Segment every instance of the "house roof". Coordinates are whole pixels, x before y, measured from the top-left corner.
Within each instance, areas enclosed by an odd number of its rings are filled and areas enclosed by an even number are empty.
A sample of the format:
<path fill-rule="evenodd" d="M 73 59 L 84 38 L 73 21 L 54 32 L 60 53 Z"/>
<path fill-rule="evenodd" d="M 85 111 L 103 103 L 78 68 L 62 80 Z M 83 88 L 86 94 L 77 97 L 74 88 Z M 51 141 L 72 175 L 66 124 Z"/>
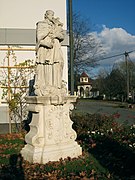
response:
<path fill-rule="evenodd" d="M 89 76 L 84 72 L 79 76 L 82 77 L 88 77 L 89 79 Z"/>

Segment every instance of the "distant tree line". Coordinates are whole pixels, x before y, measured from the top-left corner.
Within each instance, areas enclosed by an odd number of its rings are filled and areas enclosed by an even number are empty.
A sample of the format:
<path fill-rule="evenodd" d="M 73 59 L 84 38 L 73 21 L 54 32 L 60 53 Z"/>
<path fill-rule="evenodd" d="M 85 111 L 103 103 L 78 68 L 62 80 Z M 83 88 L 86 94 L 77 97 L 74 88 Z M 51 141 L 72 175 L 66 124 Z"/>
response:
<path fill-rule="evenodd" d="M 126 66 L 125 62 L 122 62 L 116 65 L 112 68 L 111 72 L 103 71 L 99 73 L 98 77 L 95 81 L 95 85 L 99 90 L 101 95 L 105 94 L 106 98 L 110 100 L 115 99 L 121 101 L 126 101 L 127 97 L 127 82 L 128 80 L 129 86 L 129 99 L 131 99 L 134 101 L 135 82 L 135 63 L 131 62 L 128 62 L 128 69 L 129 79 L 127 80 L 127 76 L 126 71 L 127 73 Z"/>

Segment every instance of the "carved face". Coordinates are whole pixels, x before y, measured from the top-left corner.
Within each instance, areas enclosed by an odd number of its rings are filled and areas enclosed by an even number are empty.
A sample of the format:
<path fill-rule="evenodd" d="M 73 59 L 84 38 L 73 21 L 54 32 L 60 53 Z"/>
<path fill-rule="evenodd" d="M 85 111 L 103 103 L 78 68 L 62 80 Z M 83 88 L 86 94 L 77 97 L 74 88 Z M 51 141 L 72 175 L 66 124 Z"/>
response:
<path fill-rule="evenodd" d="M 45 17 L 46 17 L 50 20 L 52 20 L 54 16 L 54 12 L 50 10 L 49 10 L 47 11 L 46 12 Z"/>

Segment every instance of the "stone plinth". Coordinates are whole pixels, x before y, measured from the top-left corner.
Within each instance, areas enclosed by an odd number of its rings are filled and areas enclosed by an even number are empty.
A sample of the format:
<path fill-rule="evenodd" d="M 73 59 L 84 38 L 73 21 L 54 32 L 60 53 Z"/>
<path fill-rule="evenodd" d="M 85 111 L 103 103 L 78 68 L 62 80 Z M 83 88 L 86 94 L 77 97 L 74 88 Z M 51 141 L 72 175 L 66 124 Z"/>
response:
<path fill-rule="evenodd" d="M 57 161 L 61 158 L 63 159 L 69 157 L 73 158 L 78 156 L 82 154 L 82 148 L 77 143 L 75 140 L 77 136 L 75 131 L 72 128 L 72 122 L 69 115 L 70 115 L 70 111 L 73 110 L 73 105 L 72 103 L 76 101 L 76 97 L 72 96 L 66 97 L 61 98 L 57 96 L 55 97 L 48 97 L 40 96 L 42 97 L 34 96 L 30 96 L 32 97 L 27 97 L 28 108 L 29 109 L 27 110 L 32 112 L 32 121 L 30 124 L 30 132 L 26 135 L 25 140 L 27 144 L 25 146 L 21 151 L 21 153 L 25 160 L 27 160 L 32 163 L 39 163 L 44 164 L 50 161 Z"/>

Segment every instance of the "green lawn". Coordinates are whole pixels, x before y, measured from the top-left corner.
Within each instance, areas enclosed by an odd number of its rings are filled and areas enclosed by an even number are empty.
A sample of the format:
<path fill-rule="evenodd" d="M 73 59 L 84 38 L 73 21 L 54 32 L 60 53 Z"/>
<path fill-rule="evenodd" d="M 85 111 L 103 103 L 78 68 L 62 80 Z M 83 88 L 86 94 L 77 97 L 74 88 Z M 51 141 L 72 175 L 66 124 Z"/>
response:
<path fill-rule="evenodd" d="M 60 160 L 59 162 L 50 162 L 44 165 L 36 164 L 31 164 L 28 162 L 23 160 L 21 156 L 20 155 L 20 151 L 21 149 L 24 145 L 24 140 L 22 135 L 20 134 L 11 134 L 6 135 L 0 135 L 0 169 L 1 179 L 7 178 L 8 176 L 12 179 L 19 179 L 17 178 L 24 179 L 79 179 L 83 178 L 96 179 L 108 179 L 109 174 L 108 170 L 103 167 L 94 157 L 93 155 L 88 153 L 87 151 L 83 151 L 83 155 L 78 158 L 73 158 L 75 159 L 68 158 L 64 160 Z"/>

